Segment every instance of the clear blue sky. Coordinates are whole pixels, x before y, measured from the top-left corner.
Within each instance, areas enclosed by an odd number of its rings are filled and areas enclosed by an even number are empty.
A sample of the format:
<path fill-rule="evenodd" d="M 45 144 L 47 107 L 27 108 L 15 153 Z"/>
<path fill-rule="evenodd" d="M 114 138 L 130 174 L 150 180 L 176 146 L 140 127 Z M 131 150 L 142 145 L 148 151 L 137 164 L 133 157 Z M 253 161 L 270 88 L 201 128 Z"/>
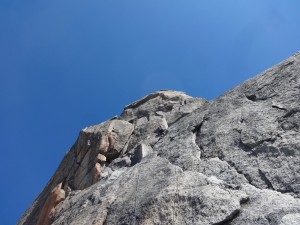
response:
<path fill-rule="evenodd" d="M 0 165 L 1 179 L 0 191 L 1 195 L 0 216 L 2 225 L 14 224 L 43 188 L 56 169 L 63 156 L 75 141 L 80 130 L 86 126 L 99 123 L 117 114 L 121 113 L 123 106 L 151 92 L 161 89 L 172 89 L 185 91 L 189 95 L 211 99 L 215 98 L 223 92 L 286 58 L 300 50 L 300 0 L 294 0 L 170 0 L 25 0 L 0 0 L 0 121 L 1 161 Z"/>

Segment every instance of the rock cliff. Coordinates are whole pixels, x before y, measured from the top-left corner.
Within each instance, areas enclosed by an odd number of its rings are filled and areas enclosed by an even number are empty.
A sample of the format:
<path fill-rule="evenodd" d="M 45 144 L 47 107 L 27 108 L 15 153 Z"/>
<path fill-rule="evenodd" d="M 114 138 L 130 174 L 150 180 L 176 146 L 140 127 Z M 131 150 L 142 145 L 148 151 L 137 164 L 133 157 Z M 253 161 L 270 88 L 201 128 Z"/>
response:
<path fill-rule="evenodd" d="M 181 92 L 164 90 L 153 93 L 125 107 L 122 114 L 100 124 L 83 129 L 74 145 L 64 157 L 59 167 L 44 189 L 18 222 L 19 225 L 47 225 L 51 224 L 60 225 L 129 225 L 176 224 L 223 225 L 227 224 L 236 225 L 250 224 L 265 225 L 300 225 L 300 219 L 300 54 L 296 54 L 285 61 L 232 89 L 210 102 L 200 98 L 193 98 Z"/>

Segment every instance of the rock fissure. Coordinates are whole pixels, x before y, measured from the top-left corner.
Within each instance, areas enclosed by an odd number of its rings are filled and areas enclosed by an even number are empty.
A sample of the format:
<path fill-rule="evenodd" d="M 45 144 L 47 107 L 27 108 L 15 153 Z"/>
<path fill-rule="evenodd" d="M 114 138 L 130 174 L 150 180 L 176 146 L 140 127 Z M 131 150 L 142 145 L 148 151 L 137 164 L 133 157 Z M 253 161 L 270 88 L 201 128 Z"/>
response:
<path fill-rule="evenodd" d="M 284 116 L 283 114 L 283 118 L 285 118 L 293 116 L 295 114 L 300 112 L 300 108 L 292 108 L 294 109 L 290 109 Z"/>
<path fill-rule="evenodd" d="M 197 125 L 196 125 L 192 131 L 195 135 L 195 143 L 199 148 L 201 153 L 200 157 L 200 159 L 204 150 L 201 140 L 202 130 L 202 128 L 205 122 L 209 120 L 208 119 L 207 115 L 204 115 L 202 121 Z"/>
<path fill-rule="evenodd" d="M 238 147 L 244 151 L 247 152 L 249 152 L 251 156 L 253 156 L 257 157 L 257 154 L 254 150 L 253 152 L 253 147 L 250 147 L 244 143 L 243 142 L 240 138 L 239 142 Z"/>
<path fill-rule="evenodd" d="M 240 146 L 243 146 L 244 149 L 247 149 L 251 151 L 252 153 L 253 151 L 253 155 L 257 155 L 256 154 L 253 150 L 254 149 L 260 145 L 262 145 L 262 144 L 267 142 L 268 143 L 275 143 L 273 142 L 277 139 L 274 137 L 270 137 L 260 140 L 257 141 L 253 143 L 249 144 L 244 143 L 242 139 L 240 139 Z"/>
<path fill-rule="evenodd" d="M 174 124 L 175 124 L 183 118 L 190 114 L 191 113 L 183 113 L 181 116 L 174 121 L 173 121 L 167 125 L 170 127 Z"/>
<path fill-rule="evenodd" d="M 231 221 L 235 219 L 239 214 L 240 210 L 236 210 L 233 212 L 226 218 L 222 221 L 212 224 L 214 225 L 230 225 Z"/>
<path fill-rule="evenodd" d="M 126 153 L 128 153 L 128 146 L 134 134 L 134 130 L 130 135 L 124 146 L 123 150 L 122 150 L 120 155 L 121 157 L 125 156 Z"/>
<path fill-rule="evenodd" d="M 138 198 L 137 200 L 138 196 L 137 196 L 139 185 L 140 175 L 138 172 L 137 177 L 135 189 L 135 196 L 134 211 L 134 216 L 133 221 L 134 219 L 133 225 L 137 225 L 136 224 L 138 218 L 137 217 L 137 206 L 138 202 L 137 204 Z"/>
<path fill-rule="evenodd" d="M 266 184 L 269 189 L 275 190 L 270 180 L 268 179 L 266 174 L 260 169 L 258 171 L 261 178 Z"/>
<path fill-rule="evenodd" d="M 275 108 L 280 110 L 287 111 L 287 109 L 281 106 L 276 105 L 272 105 L 272 108 Z"/>
<path fill-rule="evenodd" d="M 249 184 L 252 184 L 252 180 L 249 174 L 248 173 L 244 173 L 242 170 L 238 169 L 238 168 L 235 164 L 235 163 L 229 160 L 225 160 L 224 158 L 220 158 L 221 161 L 225 161 L 227 163 L 233 168 L 234 168 L 237 173 L 243 175 L 246 180 L 247 180 Z"/>

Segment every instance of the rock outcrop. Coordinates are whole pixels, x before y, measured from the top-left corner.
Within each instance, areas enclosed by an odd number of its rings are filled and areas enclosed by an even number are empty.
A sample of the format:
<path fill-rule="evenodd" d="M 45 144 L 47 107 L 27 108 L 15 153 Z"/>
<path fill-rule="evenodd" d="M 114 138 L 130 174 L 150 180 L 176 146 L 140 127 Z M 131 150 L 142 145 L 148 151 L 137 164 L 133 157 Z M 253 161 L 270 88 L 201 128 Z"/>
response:
<path fill-rule="evenodd" d="M 149 95 L 138 101 L 126 106 L 122 114 L 100 124 L 83 129 L 74 145 L 65 156 L 57 170 L 45 188 L 20 219 L 18 225 L 46 224 L 64 225 L 117 225 L 134 224 L 147 225 L 162 224 L 241 225 L 245 224 L 270 225 L 300 225 L 300 54 L 296 54 L 285 61 L 232 89 L 210 102 L 200 98 L 193 98 L 181 92 L 164 90 Z"/>
<path fill-rule="evenodd" d="M 39 219 L 38 220 L 37 225 L 47 225 L 51 224 L 51 221 L 55 211 L 55 207 L 62 201 L 65 199 L 65 192 L 66 191 L 62 190 L 62 183 L 59 183 L 52 191 L 48 196 L 48 197 L 45 203 L 44 204 L 42 209 L 39 215 Z"/>

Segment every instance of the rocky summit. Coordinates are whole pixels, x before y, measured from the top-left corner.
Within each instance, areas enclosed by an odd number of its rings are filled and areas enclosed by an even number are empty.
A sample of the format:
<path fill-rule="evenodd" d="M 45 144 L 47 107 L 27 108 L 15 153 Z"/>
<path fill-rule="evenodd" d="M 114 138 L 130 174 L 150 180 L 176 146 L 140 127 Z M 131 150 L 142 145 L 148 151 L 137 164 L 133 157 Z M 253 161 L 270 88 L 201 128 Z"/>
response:
<path fill-rule="evenodd" d="M 184 225 L 246 225 L 250 224 L 261 225 L 300 225 L 300 55 L 299 53 L 225 93 L 215 100 L 209 101 L 202 98 L 193 98 L 179 91 L 162 90 L 151 94 L 125 107 L 122 114 L 100 124 L 82 129 L 74 145 L 66 154 L 57 170 L 41 193 L 18 221 L 19 225 L 155 225 L 161 224 Z"/>

